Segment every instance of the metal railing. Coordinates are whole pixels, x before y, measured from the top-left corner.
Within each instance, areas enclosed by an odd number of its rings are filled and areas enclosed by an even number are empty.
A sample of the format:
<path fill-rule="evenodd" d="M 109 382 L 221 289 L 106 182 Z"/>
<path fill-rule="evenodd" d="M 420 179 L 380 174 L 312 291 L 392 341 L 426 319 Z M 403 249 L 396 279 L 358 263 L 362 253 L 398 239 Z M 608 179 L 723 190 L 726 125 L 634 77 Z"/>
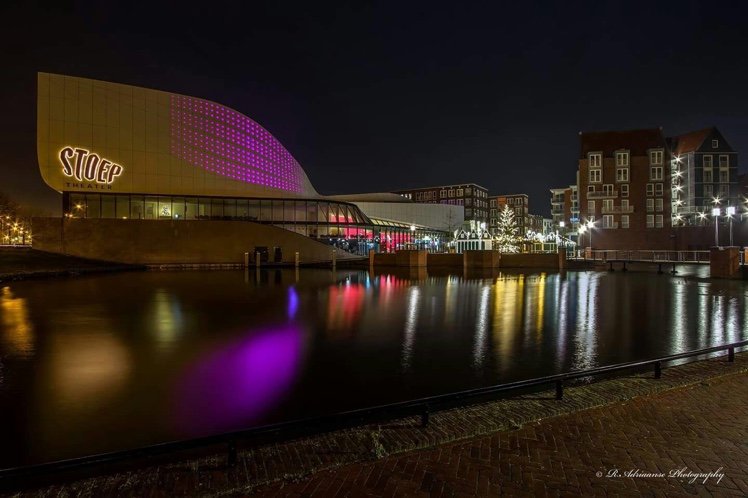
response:
<path fill-rule="evenodd" d="M 220 446 L 225 446 L 228 466 L 237 464 L 237 443 L 262 443 L 275 442 L 354 426 L 419 415 L 422 427 L 428 425 L 430 413 L 446 409 L 486 401 L 499 395 L 522 390 L 526 391 L 553 386 L 556 400 L 563 399 L 564 385 L 570 381 L 638 369 L 653 368 L 654 378 L 660 379 L 664 363 L 727 351 L 728 362 L 734 362 L 736 349 L 748 346 L 748 339 L 738 342 L 680 353 L 647 360 L 635 361 L 502 384 L 355 410 L 324 416 L 275 424 L 217 435 L 160 444 L 134 449 L 21 467 L 0 469 L 0 490 L 12 483 L 16 486 L 25 479 L 33 479 L 53 473 L 77 469 L 88 466 L 122 463 L 139 459 Z"/>
<path fill-rule="evenodd" d="M 613 260 L 618 261 L 647 262 L 658 263 L 666 262 L 689 263 L 709 263 L 710 259 L 710 251 L 699 250 L 687 251 L 649 250 L 579 250 L 576 255 L 567 252 L 568 258 L 573 259 L 581 259 L 591 261 L 600 261 L 605 262 Z"/>

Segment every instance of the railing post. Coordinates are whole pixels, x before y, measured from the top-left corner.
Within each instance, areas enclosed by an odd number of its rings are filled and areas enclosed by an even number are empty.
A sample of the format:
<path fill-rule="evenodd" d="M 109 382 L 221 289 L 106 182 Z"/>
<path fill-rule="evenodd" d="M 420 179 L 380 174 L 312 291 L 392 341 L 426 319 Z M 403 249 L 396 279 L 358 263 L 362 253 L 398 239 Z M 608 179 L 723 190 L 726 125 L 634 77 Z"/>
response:
<path fill-rule="evenodd" d="M 555 399 L 560 401 L 563 397 L 563 380 L 557 380 L 555 386 Z"/>
<path fill-rule="evenodd" d="M 424 427 L 428 426 L 429 420 L 429 413 L 428 406 L 425 406 L 421 414 L 421 426 Z"/>
<path fill-rule="evenodd" d="M 654 378 L 656 379 L 660 379 L 662 374 L 661 363 L 660 361 L 656 361 L 654 365 Z"/>
<path fill-rule="evenodd" d="M 237 456 L 236 443 L 234 440 L 230 440 L 228 444 L 228 456 L 227 460 L 228 466 L 232 467 L 236 466 L 237 462 Z"/>
<path fill-rule="evenodd" d="M 735 348 L 732 346 L 728 348 L 728 361 L 730 362 L 734 362 L 735 358 Z"/>

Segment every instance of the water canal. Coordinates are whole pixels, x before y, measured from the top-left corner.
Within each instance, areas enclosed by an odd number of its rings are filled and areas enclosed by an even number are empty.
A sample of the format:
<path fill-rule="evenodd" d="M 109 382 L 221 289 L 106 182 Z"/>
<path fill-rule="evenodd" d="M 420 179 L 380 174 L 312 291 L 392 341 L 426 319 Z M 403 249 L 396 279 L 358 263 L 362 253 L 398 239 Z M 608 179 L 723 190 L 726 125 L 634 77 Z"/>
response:
<path fill-rule="evenodd" d="M 144 272 L 0 284 L 0 464 L 1 468 L 73 457 L 228 431 L 269 423 L 673 353 L 748 338 L 748 285 L 741 281 L 714 281 L 698 278 L 701 267 L 692 274 L 674 276 L 632 272 L 502 273 L 480 277 L 371 274 L 363 271 L 291 270 L 192 272 Z"/>

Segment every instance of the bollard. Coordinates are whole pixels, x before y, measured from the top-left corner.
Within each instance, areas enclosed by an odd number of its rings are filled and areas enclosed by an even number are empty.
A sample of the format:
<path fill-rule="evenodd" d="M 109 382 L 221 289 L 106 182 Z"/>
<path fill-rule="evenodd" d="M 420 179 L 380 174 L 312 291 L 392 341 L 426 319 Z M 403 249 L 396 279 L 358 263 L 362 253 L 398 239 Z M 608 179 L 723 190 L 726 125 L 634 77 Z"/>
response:
<path fill-rule="evenodd" d="M 559 380 L 557 381 L 556 382 L 555 389 L 556 393 L 555 396 L 556 400 L 561 400 L 563 397 L 563 380 Z"/>
<path fill-rule="evenodd" d="M 735 349 L 734 347 L 730 347 L 728 350 L 728 362 L 734 362 L 735 360 Z"/>
<path fill-rule="evenodd" d="M 247 268 L 248 268 L 249 264 L 249 254 L 250 253 L 246 252 L 244 254 L 244 267 Z"/>
<path fill-rule="evenodd" d="M 429 412 L 428 407 L 425 407 L 421 414 L 421 423 L 422 427 L 424 427 L 428 426 L 429 420 Z"/>
<path fill-rule="evenodd" d="M 657 361 L 654 365 L 655 371 L 654 369 L 655 374 L 654 372 L 655 379 L 660 379 L 661 377 L 661 362 Z"/>
<path fill-rule="evenodd" d="M 299 266 L 300 256 L 298 251 L 296 252 L 295 253 L 295 267 L 298 268 Z"/>

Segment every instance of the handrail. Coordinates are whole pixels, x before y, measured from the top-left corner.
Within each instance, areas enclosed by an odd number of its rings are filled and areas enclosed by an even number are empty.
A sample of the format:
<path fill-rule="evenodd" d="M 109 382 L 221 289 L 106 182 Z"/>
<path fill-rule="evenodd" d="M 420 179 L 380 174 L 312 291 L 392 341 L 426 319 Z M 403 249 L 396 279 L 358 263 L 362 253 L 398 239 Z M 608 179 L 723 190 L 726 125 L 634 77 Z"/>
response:
<path fill-rule="evenodd" d="M 654 366 L 654 378 L 660 379 L 663 363 L 728 350 L 728 362 L 733 362 L 736 348 L 748 346 L 748 339 L 738 342 L 679 353 L 652 359 L 629 362 L 558 374 L 445 394 L 342 412 L 336 414 L 296 420 L 186 440 L 167 442 L 138 448 L 20 467 L 0 469 L 0 488 L 4 487 L 5 482 L 12 479 L 31 478 L 86 466 L 122 462 L 134 459 L 227 444 L 228 464 L 233 466 L 237 460 L 236 442 L 241 441 L 267 439 L 277 441 L 379 421 L 412 416 L 420 416 L 422 425 L 427 426 L 430 412 L 441 410 L 456 403 L 460 406 L 471 404 L 473 400 L 497 394 L 536 387 L 555 385 L 555 399 L 563 399 L 563 382 L 650 366 Z"/>

